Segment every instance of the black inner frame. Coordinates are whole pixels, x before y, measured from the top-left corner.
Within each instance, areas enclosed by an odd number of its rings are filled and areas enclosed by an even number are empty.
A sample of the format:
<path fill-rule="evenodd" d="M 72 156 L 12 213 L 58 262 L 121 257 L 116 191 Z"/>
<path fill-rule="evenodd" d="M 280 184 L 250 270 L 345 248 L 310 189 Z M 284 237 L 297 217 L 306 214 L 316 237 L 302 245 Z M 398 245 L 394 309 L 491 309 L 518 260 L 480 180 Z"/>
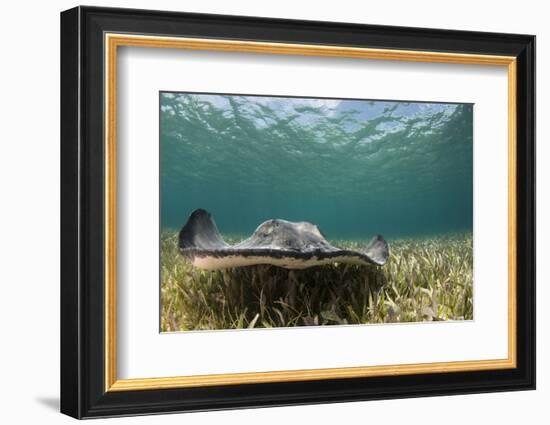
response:
<path fill-rule="evenodd" d="M 78 418 L 284 405 L 288 405 L 533 389 L 535 383 L 535 36 L 489 33 L 274 19 L 121 9 L 78 7 L 61 13 L 61 347 L 61 412 Z M 104 136 L 104 32 L 125 33 L 327 45 L 513 56 L 517 57 L 517 365 L 515 369 L 291 382 L 270 383 L 175 389 L 110 392 L 104 391 Z"/>

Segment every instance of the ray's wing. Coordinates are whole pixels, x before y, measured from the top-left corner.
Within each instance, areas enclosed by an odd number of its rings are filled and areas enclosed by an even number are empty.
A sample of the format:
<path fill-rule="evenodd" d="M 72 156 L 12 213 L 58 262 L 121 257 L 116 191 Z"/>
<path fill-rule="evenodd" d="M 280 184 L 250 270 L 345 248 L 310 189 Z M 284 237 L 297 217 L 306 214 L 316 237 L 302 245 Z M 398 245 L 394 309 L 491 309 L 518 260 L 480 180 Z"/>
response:
<path fill-rule="evenodd" d="M 384 265 L 387 261 L 389 257 L 389 246 L 385 239 L 380 235 L 375 235 L 371 240 L 365 249 L 361 251 L 363 253 L 371 259 L 375 263 L 379 265 Z"/>
<path fill-rule="evenodd" d="M 180 250 L 192 249 L 207 250 L 217 250 L 229 247 L 221 235 L 210 213 L 203 209 L 197 209 L 192 212 L 184 226 L 179 233 L 179 246 Z"/>

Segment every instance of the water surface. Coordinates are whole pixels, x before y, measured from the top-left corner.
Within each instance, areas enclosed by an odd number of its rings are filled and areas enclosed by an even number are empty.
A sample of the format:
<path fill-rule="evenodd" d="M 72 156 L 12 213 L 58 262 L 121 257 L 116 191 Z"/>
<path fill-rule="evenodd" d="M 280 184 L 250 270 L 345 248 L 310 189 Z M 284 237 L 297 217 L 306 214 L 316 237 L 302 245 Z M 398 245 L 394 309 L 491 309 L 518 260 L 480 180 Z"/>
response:
<path fill-rule="evenodd" d="M 191 211 L 200 207 L 211 211 L 222 234 L 248 235 L 264 220 L 276 218 L 317 223 L 328 239 L 369 239 L 375 232 L 390 238 L 472 232 L 473 173 L 473 105 L 468 104 L 248 96 L 160 92 L 161 224 L 162 228 L 181 228 Z"/>

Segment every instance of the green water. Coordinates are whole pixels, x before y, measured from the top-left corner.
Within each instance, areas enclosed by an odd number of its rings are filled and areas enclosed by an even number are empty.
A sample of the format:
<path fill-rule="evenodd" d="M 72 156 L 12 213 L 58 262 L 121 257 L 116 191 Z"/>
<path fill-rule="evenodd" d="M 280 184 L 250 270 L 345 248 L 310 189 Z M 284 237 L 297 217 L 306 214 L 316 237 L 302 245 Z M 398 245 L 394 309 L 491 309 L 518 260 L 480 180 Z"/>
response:
<path fill-rule="evenodd" d="M 473 105 L 412 102 L 217 95 L 162 92 L 160 96 L 161 226 L 165 228 L 181 228 L 192 210 L 200 207 L 211 211 L 222 234 L 250 234 L 263 221 L 274 218 L 317 223 L 328 239 L 367 239 L 377 232 L 389 238 L 440 234 L 472 231 L 473 177 Z"/>

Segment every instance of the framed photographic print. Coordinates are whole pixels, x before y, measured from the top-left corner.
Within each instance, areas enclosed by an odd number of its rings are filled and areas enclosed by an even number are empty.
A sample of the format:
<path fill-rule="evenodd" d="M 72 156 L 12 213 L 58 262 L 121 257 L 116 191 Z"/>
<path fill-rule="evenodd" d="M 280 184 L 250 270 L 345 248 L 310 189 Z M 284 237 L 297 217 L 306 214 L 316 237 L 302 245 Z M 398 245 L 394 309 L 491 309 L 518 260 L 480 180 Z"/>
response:
<path fill-rule="evenodd" d="M 61 412 L 79 418 L 531 389 L 535 388 L 535 288 L 534 153 L 535 36 L 119 9 L 79 7 L 61 13 L 61 182 L 62 202 L 61 361 Z"/>

